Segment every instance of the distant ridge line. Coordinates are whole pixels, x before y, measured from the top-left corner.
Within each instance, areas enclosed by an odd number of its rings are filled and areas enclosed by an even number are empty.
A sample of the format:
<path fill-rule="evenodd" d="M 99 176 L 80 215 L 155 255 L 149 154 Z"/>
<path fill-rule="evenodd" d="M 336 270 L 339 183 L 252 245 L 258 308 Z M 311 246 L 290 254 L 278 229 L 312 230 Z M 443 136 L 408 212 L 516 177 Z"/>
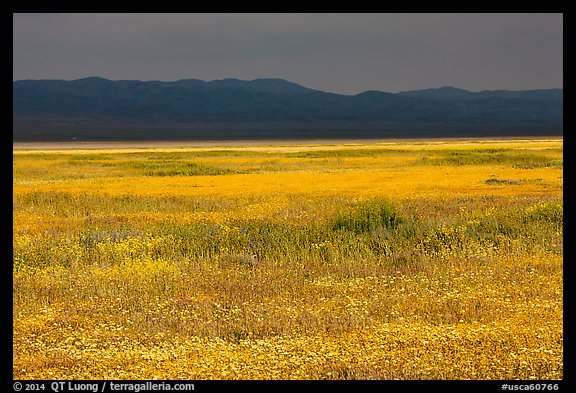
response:
<path fill-rule="evenodd" d="M 390 93 L 372 89 L 352 96 L 315 90 L 280 78 L 260 78 L 249 81 L 232 78 L 219 79 L 207 82 L 197 79 L 183 79 L 171 82 L 127 80 L 114 81 L 95 76 L 72 80 L 22 80 L 13 82 L 13 140 L 81 138 L 86 139 L 143 139 L 204 138 L 212 136 L 218 138 L 291 138 L 314 137 L 368 137 L 414 135 L 483 135 L 503 133 L 516 135 L 525 131 L 528 135 L 561 135 L 563 131 L 563 89 L 503 90 L 487 90 L 475 92 L 448 86 L 437 88 Z"/>

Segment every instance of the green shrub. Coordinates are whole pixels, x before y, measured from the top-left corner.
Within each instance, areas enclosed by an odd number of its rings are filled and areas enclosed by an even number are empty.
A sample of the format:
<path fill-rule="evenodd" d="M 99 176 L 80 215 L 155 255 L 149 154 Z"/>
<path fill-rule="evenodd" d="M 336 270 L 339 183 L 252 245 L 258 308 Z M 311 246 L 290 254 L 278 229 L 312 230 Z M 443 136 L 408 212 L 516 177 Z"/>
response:
<path fill-rule="evenodd" d="M 352 211 L 344 212 L 339 212 L 332 227 L 335 230 L 347 230 L 357 234 L 374 231 L 382 229 L 397 229 L 402 220 L 400 215 L 395 208 L 388 201 L 377 199 L 361 204 Z"/>
<path fill-rule="evenodd" d="M 563 206 L 558 203 L 552 203 L 540 202 L 527 208 L 525 214 L 525 218 L 529 221 L 538 221 L 545 222 L 562 225 L 563 223 Z"/>

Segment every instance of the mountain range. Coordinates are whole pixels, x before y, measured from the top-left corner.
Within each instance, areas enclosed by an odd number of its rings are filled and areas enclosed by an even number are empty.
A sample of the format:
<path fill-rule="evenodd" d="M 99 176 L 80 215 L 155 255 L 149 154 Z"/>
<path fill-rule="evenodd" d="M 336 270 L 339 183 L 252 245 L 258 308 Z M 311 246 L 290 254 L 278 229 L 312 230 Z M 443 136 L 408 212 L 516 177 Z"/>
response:
<path fill-rule="evenodd" d="M 390 93 L 372 90 L 355 95 L 343 95 L 312 89 L 281 79 L 258 79 L 247 81 L 229 78 L 207 82 L 195 79 L 188 79 L 171 82 L 124 80 L 114 81 L 98 77 L 90 77 L 76 80 L 22 80 L 13 82 L 13 140 L 42 140 L 179 139 L 334 138 L 468 136 L 525 135 L 563 135 L 563 89 L 525 90 L 521 91 L 491 90 L 476 92 L 450 87 Z"/>

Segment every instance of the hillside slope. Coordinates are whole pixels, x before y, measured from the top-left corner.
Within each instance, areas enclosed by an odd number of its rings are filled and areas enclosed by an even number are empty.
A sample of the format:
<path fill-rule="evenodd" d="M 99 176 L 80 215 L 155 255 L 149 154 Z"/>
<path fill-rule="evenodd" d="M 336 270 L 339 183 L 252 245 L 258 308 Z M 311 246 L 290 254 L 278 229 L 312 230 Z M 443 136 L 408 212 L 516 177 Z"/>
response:
<path fill-rule="evenodd" d="M 194 78 L 172 82 L 123 80 L 113 81 L 96 76 L 72 81 L 56 80 L 26 80 L 13 82 L 13 140 L 46 139 L 181 139 L 331 137 L 368 137 L 433 135 L 561 134 L 563 125 L 563 89 L 475 92 L 449 87 L 403 92 L 395 94 L 377 91 L 368 91 L 355 95 L 343 95 L 311 89 L 282 79 L 258 79 L 251 81 L 228 79 L 205 82 Z"/>

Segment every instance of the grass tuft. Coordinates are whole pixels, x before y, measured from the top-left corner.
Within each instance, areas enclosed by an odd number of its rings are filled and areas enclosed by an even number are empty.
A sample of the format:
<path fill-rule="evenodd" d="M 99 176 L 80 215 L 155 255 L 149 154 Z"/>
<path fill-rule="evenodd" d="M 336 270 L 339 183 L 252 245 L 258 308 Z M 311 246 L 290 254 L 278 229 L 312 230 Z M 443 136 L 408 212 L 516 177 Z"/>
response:
<path fill-rule="evenodd" d="M 389 201 L 381 199 L 376 199 L 360 204 L 350 211 L 339 212 L 332 226 L 333 230 L 346 230 L 357 234 L 385 229 L 396 230 L 402 221 L 402 218 L 396 209 Z"/>

